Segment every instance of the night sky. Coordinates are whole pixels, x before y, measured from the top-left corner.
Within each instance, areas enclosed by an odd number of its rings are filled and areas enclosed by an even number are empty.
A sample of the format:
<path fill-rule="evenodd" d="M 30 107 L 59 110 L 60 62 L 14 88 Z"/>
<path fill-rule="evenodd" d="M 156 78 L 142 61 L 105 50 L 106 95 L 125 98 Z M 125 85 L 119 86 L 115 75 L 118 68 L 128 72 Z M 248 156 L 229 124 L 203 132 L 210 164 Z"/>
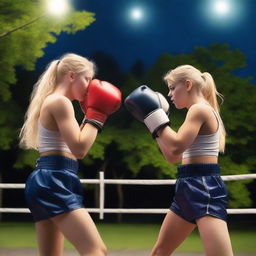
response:
<path fill-rule="evenodd" d="M 91 58 L 96 52 L 101 51 L 110 56 L 117 62 L 121 70 L 128 71 L 137 60 L 141 60 L 146 68 L 152 66 L 156 60 L 162 53 L 167 52 L 172 55 L 191 53 L 196 46 L 208 46 L 213 43 L 227 43 L 231 49 L 235 49 L 239 48 L 247 57 L 248 66 L 237 73 L 242 77 L 251 76 L 255 76 L 256 66 L 256 20 L 255 16 L 256 4 L 256 0 L 88 0 L 84 1 L 74 0 L 71 3 L 76 10 L 86 10 L 96 13 L 96 21 L 83 31 L 78 32 L 74 35 L 61 34 L 55 44 L 49 44 L 45 51 L 45 56 L 37 61 L 37 70 L 43 69 L 48 62 L 68 52 L 73 52 Z"/>

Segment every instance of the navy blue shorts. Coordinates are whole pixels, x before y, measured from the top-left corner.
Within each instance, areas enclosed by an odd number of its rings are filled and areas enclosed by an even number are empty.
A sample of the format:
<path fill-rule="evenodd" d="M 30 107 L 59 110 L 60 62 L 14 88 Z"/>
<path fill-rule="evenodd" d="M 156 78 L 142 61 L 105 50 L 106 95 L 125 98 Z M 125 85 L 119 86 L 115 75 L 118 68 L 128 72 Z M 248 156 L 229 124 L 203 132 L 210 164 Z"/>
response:
<path fill-rule="evenodd" d="M 186 220 L 192 223 L 196 223 L 196 220 L 207 215 L 213 216 L 220 219 L 226 221 L 227 217 L 227 213 L 226 209 L 228 201 L 227 189 L 223 181 L 220 176 L 220 166 L 217 164 L 187 164 L 178 166 L 177 182 L 175 188 L 175 195 L 173 199 L 173 203 L 171 204 L 170 209 L 176 214 Z"/>
<path fill-rule="evenodd" d="M 47 219 L 66 212 L 80 208 L 84 208 L 82 195 L 83 191 L 80 181 L 77 175 L 78 166 L 78 162 L 69 158 L 61 156 L 49 155 L 51 156 L 45 156 L 38 158 L 36 168 L 30 175 L 27 180 L 25 190 L 25 198 L 32 215 L 35 222 Z"/>

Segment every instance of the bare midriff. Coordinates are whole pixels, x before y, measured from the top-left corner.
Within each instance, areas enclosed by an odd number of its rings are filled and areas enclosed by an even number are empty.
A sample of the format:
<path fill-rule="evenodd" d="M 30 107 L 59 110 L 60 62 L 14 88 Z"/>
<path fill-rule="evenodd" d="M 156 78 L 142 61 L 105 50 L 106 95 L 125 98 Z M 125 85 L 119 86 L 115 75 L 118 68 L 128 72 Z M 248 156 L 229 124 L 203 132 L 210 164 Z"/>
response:
<path fill-rule="evenodd" d="M 75 156 L 72 154 L 67 152 L 61 151 L 57 151 L 57 150 L 55 151 L 49 151 L 40 153 L 40 156 L 47 156 L 54 155 L 58 155 L 70 158 L 74 160 L 77 160 Z"/>
<path fill-rule="evenodd" d="M 218 157 L 216 156 L 194 156 L 196 157 L 191 157 L 182 159 L 182 164 L 195 164 L 208 163 L 212 163 L 217 164 L 218 162 Z"/>

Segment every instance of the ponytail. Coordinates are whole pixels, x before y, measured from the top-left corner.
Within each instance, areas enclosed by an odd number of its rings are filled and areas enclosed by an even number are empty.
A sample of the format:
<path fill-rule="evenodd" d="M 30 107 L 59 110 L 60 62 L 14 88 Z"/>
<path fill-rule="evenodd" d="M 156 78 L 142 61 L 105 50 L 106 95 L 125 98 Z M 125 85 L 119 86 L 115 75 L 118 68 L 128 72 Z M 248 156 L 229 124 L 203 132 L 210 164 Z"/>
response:
<path fill-rule="evenodd" d="M 193 81 L 197 89 L 201 91 L 205 99 L 212 107 L 215 111 L 217 113 L 220 127 L 220 137 L 219 148 L 220 152 L 224 152 L 225 148 L 225 141 L 226 133 L 224 125 L 222 121 L 219 113 L 220 109 L 217 97 L 221 98 L 221 102 L 223 102 L 223 95 L 218 92 L 213 78 L 210 73 L 207 72 L 201 73 L 201 71 L 194 67 L 190 65 L 183 65 L 169 71 L 165 76 L 164 79 L 168 84 L 174 83 L 177 81 L 182 81 L 189 80 Z"/>
<path fill-rule="evenodd" d="M 202 92 L 204 96 L 204 97 L 207 101 L 212 107 L 216 112 L 218 115 L 219 122 L 220 128 L 220 145 L 219 143 L 220 152 L 222 152 L 223 153 L 225 149 L 225 141 L 226 133 L 224 125 L 219 115 L 220 109 L 217 97 L 218 97 L 221 99 L 221 103 L 223 103 L 224 99 L 223 95 L 217 91 L 215 83 L 210 73 L 206 72 L 205 72 L 200 76 L 203 78 L 204 82 L 202 85 Z"/>
<path fill-rule="evenodd" d="M 63 77 L 70 71 L 72 71 L 77 74 L 84 72 L 91 72 L 94 76 L 95 68 L 94 63 L 81 56 L 71 53 L 67 53 L 59 60 L 55 60 L 50 63 L 35 85 L 32 92 L 30 100 L 30 104 L 27 111 L 25 115 L 25 120 L 20 132 L 19 136 L 20 140 L 20 147 L 27 149 L 37 149 L 38 121 L 40 115 L 40 111 L 43 103 L 46 97 L 54 92 L 57 84 L 61 82 Z"/>
<path fill-rule="evenodd" d="M 28 109 L 25 115 L 25 121 L 22 127 L 19 135 L 20 139 L 20 146 L 25 149 L 37 149 L 37 143 L 38 123 L 41 107 L 46 97 L 54 91 L 56 84 L 57 71 L 59 60 L 53 60 L 49 65 L 44 73 L 40 77 L 36 84 L 34 85 L 30 100 L 30 104 Z"/>
<path fill-rule="evenodd" d="M 219 112 L 220 110 L 220 109 L 217 98 L 218 97 L 220 98 L 222 103 L 223 103 L 224 99 L 223 100 L 223 95 L 221 94 L 217 91 L 215 83 L 210 73 L 206 72 L 205 72 L 201 75 L 204 81 L 202 88 L 202 92 L 204 96 L 204 97 L 208 102 L 214 109 L 215 111 Z"/>

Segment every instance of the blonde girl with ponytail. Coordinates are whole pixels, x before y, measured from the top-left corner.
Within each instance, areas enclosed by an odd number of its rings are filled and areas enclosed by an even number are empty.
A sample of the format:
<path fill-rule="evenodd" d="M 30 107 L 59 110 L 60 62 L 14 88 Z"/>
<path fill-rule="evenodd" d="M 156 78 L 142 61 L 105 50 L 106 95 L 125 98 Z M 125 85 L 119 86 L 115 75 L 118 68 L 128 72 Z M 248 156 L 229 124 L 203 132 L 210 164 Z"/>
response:
<path fill-rule="evenodd" d="M 21 129 L 20 134 L 20 146 L 25 149 L 37 149 L 38 145 L 37 137 L 38 131 L 38 122 L 40 114 L 41 108 L 47 96 L 51 95 L 62 81 L 69 71 L 75 74 L 79 74 L 86 73 L 88 81 L 93 77 L 95 71 L 95 67 L 94 63 L 81 56 L 69 53 L 62 56 L 59 60 L 55 60 L 50 63 L 49 64 L 34 86 L 31 94 L 29 107 L 25 115 L 25 121 Z"/>
<path fill-rule="evenodd" d="M 89 255 L 106 256 L 106 247 L 100 236 L 94 223 L 83 204 L 83 190 L 77 174 L 78 170 L 78 159 L 84 158 L 96 139 L 99 130 L 102 126 L 108 115 L 114 112 L 118 109 L 120 101 L 120 91 L 114 86 L 108 83 L 94 79 L 95 67 L 94 63 L 77 54 L 69 53 L 62 56 L 59 60 L 55 60 L 50 63 L 35 85 L 31 95 L 30 102 L 20 134 L 20 146 L 25 149 L 34 149 L 39 151 L 39 157 L 37 161 L 35 170 L 28 177 L 25 189 L 25 197 L 35 223 L 39 252 L 39 256 L 63 256 L 64 236 L 73 244 L 81 256 Z M 79 101 L 82 110 L 86 115 L 82 124 L 78 124 L 72 103 L 74 100 Z"/>
<path fill-rule="evenodd" d="M 177 109 L 188 109 L 185 120 L 177 132 L 167 125 L 158 130 L 156 140 L 165 159 L 170 163 L 181 162 L 178 168 L 175 195 L 161 228 L 158 239 L 151 253 L 151 256 L 164 256 L 171 255 L 175 250 L 197 226 L 204 246 L 206 256 L 233 256 L 232 248 L 226 221 L 227 215 L 226 209 L 228 200 L 226 187 L 220 176 L 220 166 L 218 163 L 218 158 L 219 152 L 224 153 L 226 132 L 220 113 L 218 98 L 223 102 L 223 96 L 218 92 L 213 78 L 211 74 L 207 72 L 202 72 L 196 68 L 190 65 L 183 65 L 169 71 L 164 77 L 164 80 L 167 84 L 169 91 L 168 96 Z"/>

